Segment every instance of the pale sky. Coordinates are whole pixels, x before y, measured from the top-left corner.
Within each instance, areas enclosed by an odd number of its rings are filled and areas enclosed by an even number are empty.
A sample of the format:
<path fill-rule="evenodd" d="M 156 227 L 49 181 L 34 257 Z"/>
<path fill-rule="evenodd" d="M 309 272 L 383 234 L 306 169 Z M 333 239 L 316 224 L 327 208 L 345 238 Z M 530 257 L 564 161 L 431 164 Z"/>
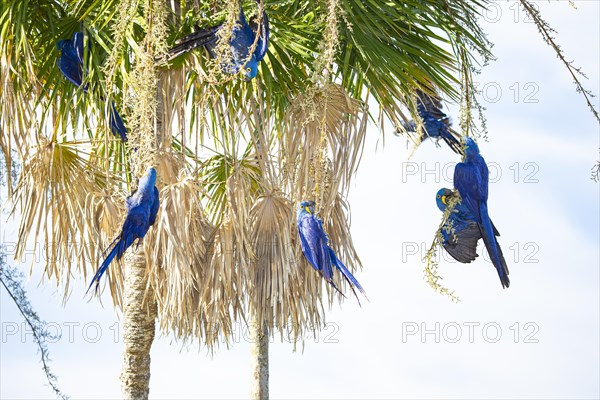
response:
<path fill-rule="evenodd" d="M 487 93 L 488 142 L 479 140 L 479 148 L 490 166 L 489 214 L 502 235 L 499 239 L 510 270 L 511 288 L 503 290 L 493 266 L 481 256 L 473 264 L 457 264 L 444 253 L 439 267 L 445 285 L 457 292 L 462 301 L 457 305 L 431 290 L 424 281 L 422 257 L 442 217 L 435 204 L 435 194 L 440 187 L 451 187 L 452 163 L 460 161 L 447 147 L 426 143 L 408 160 L 410 150 L 403 139 L 388 134 L 383 142 L 376 128 L 370 127 L 363 160 L 350 192 L 353 240 L 365 268 L 355 274 L 370 296 L 361 309 L 352 298 L 327 313 L 327 325 L 317 339 L 306 340 L 303 353 L 278 340 L 270 346 L 270 391 L 272 399 L 321 398 L 334 399 L 389 398 L 599 398 L 600 329 L 599 184 L 590 180 L 590 170 L 599 157 L 599 126 L 575 89 L 569 74 L 521 11 L 515 15 L 514 2 L 499 2 L 484 23 L 498 60 L 485 68 L 478 80 Z M 88 284 L 79 278 L 65 307 L 52 284 L 39 285 L 41 275 L 38 267 L 25 285 L 40 316 L 62 332 L 62 339 L 50 345 L 51 365 L 62 390 L 73 398 L 120 398 L 121 343 L 118 319 L 105 292 L 104 308 L 96 301 L 88 302 L 82 297 Z M 230 350 L 222 347 L 211 357 L 196 345 L 184 347 L 167 337 L 158 337 L 152 348 L 151 398 L 247 398 L 250 392 L 250 347 L 242 330 Z M 4 291 L 0 289 L 0 399 L 53 398 L 38 361 L 35 346 L 13 304 Z M 558 41 L 570 59 L 587 73 L 586 87 L 600 94 L 600 4 L 595 1 L 578 1 L 575 11 L 564 1 L 539 2 L 540 10 L 558 32 Z M 14 224 L 9 223 L 3 241 L 14 242 Z M 20 267 L 27 273 L 31 258 Z M 458 119 L 455 106 L 451 113 Z"/>

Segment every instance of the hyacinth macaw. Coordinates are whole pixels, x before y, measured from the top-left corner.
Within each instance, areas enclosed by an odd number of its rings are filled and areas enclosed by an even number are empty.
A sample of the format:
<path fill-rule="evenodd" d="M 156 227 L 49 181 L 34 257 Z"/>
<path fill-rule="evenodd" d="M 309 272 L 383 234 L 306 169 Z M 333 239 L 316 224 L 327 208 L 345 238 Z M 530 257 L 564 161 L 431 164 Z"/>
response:
<path fill-rule="evenodd" d="M 222 66 L 223 71 L 229 74 L 236 74 L 244 67 L 242 74 L 245 81 L 249 81 L 257 75 L 258 71 L 258 63 L 263 59 L 267 52 L 270 32 L 268 18 L 264 8 L 259 27 L 257 18 L 252 18 L 248 24 L 240 1 L 240 9 L 238 19 L 233 29 L 230 41 L 230 47 L 232 55 L 232 64 L 226 64 Z M 203 46 L 207 48 L 211 57 L 217 58 L 216 50 L 218 39 L 218 32 L 222 28 L 222 24 L 216 26 L 205 28 L 200 28 L 195 32 L 184 37 L 177 41 L 177 45 L 169 51 L 169 59 L 173 59 L 196 48 Z M 249 52 L 252 45 L 256 39 L 256 35 L 260 35 L 254 51 L 250 56 Z M 262 0 L 256 0 L 258 4 Z"/>
<path fill-rule="evenodd" d="M 508 276 L 509 272 L 504 258 L 499 245 L 496 240 L 495 230 L 489 216 L 487 207 L 488 191 L 488 168 L 484 159 L 480 154 L 478 146 L 472 138 L 467 137 L 464 142 L 464 161 L 456 165 L 454 173 L 454 185 L 460 194 L 462 201 L 466 209 L 471 213 L 470 217 L 479 225 L 480 232 L 487 250 L 500 278 L 503 288 L 509 287 L 510 282 Z"/>
<path fill-rule="evenodd" d="M 439 97 L 426 94 L 420 90 L 416 90 L 417 102 L 417 111 L 423 123 L 423 134 L 422 141 L 429 137 L 439 140 L 440 138 L 444 140 L 452 150 L 458 154 L 462 154 L 462 147 L 460 141 L 460 135 L 451 128 L 451 120 L 442 110 L 442 103 Z M 410 121 L 404 124 L 404 128 L 409 132 L 416 132 L 417 126 L 416 121 Z"/>
<path fill-rule="evenodd" d="M 57 42 L 57 49 L 62 52 L 57 62 L 59 69 L 68 80 L 78 87 L 81 87 L 84 92 L 87 92 L 87 84 L 82 86 L 83 80 L 84 50 L 84 40 L 82 32 L 74 32 L 72 39 L 64 39 Z M 119 135 L 122 141 L 127 141 L 127 130 L 120 115 L 117 111 L 114 102 L 111 106 L 109 123 L 111 130 L 114 135 Z M 88 44 L 88 55 L 91 48 L 91 41 Z"/>
<path fill-rule="evenodd" d="M 362 287 L 353 275 L 337 257 L 335 253 L 328 244 L 328 236 L 324 231 L 321 219 L 314 215 L 315 201 L 302 201 L 297 211 L 297 224 L 303 253 L 308 261 L 336 291 L 343 295 L 333 281 L 333 266 L 337 269 L 348 283 L 357 298 L 355 287 L 366 297 L 366 293 Z"/>
<path fill-rule="evenodd" d="M 93 286 L 98 290 L 99 283 L 101 278 L 114 258 L 120 260 L 128 248 L 138 239 L 138 245 L 155 222 L 159 206 L 159 192 L 155 185 L 157 176 L 155 169 L 150 166 L 143 177 L 139 180 L 139 184 L 137 190 L 132 195 L 127 198 L 125 203 L 127 212 L 125 220 L 120 233 L 110 245 L 105 252 L 111 249 L 93 278 L 88 290 Z"/>

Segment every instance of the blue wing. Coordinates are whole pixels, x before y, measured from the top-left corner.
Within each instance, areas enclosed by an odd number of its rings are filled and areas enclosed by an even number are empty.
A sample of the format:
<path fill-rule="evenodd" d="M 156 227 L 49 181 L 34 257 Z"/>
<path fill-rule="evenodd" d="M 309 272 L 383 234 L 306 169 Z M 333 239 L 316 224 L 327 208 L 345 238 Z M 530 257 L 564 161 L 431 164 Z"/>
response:
<path fill-rule="evenodd" d="M 481 186 L 483 185 L 482 178 L 472 163 L 458 163 L 455 168 L 454 173 L 454 186 L 459 192 L 462 198 L 462 201 L 475 218 L 477 222 L 481 222 L 480 217 L 480 207 L 479 203 L 482 199 L 481 190 Z"/>
<path fill-rule="evenodd" d="M 173 59 L 196 48 L 203 47 L 207 48 L 212 58 L 216 58 L 215 50 L 217 45 L 218 37 L 217 33 L 222 28 L 222 23 L 208 28 L 201 28 L 177 41 L 175 46 L 169 50 L 169 58 Z M 254 35 L 247 22 L 241 8 L 240 9 L 240 14 L 238 18 L 238 24 L 234 27 L 230 44 L 232 49 L 234 61 L 241 62 L 247 58 L 249 46 L 254 42 Z M 236 69 L 231 69 L 226 72 L 236 73 L 240 65 L 236 65 Z"/>
<path fill-rule="evenodd" d="M 466 223 L 455 218 L 451 215 L 449 219 L 452 223 L 454 233 L 448 231 L 443 228 L 441 232 L 443 240 L 443 245 L 447 252 L 456 260 L 462 263 L 469 263 L 475 260 L 478 256 L 476 249 L 478 241 L 481 237 L 479 225 L 475 222 Z"/>
<path fill-rule="evenodd" d="M 67 79 L 75 85 L 79 87 L 82 85 L 82 77 L 83 61 L 78 50 L 75 46 L 73 40 L 62 40 L 57 43 L 57 47 L 60 47 L 61 54 L 57 62 L 59 69 Z M 83 53 L 83 45 L 80 52 Z"/>
<path fill-rule="evenodd" d="M 255 38 L 255 34 L 246 20 L 242 9 L 240 9 L 240 13 L 238 23 L 234 28 L 232 34 L 232 38 L 230 43 L 231 47 L 233 61 L 233 65 L 224 65 L 223 69 L 227 72 L 232 74 L 237 73 L 247 60 L 250 54 L 249 52 Z M 257 63 L 256 58 L 253 54 L 246 64 L 246 68 L 257 69 Z"/>
<path fill-rule="evenodd" d="M 463 202 L 457 202 L 454 207 L 448 218 L 447 223 L 441 228 L 442 245 L 451 256 L 458 261 L 464 263 L 469 263 L 475 260 L 478 256 L 476 250 L 478 241 L 481 236 L 479 225 L 475 220 L 472 214 Z M 446 198 L 456 196 L 453 192 L 447 189 L 443 189 L 438 192 L 438 196 L 445 196 Z M 442 212 L 446 212 L 446 204 L 443 197 L 436 200 L 438 207 Z"/>
<path fill-rule="evenodd" d="M 169 50 L 169 59 L 173 59 L 194 49 L 212 44 L 216 44 L 217 40 L 217 33 L 222 25 L 211 26 L 213 27 L 200 29 L 182 38 L 176 42 L 176 46 Z"/>
<path fill-rule="evenodd" d="M 454 180 L 454 184 L 461 195 L 462 201 L 473 216 L 475 220 L 479 225 L 481 234 L 491 259 L 499 275 L 503 287 L 508 287 L 510 283 L 508 276 L 508 269 L 500 248 L 496 241 L 495 234 L 497 232 L 490 219 L 487 208 L 488 188 L 488 169 L 483 158 L 478 153 L 470 160 L 464 163 L 460 163 L 455 167 Z"/>
<path fill-rule="evenodd" d="M 488 197 L 488 193 L 489 171 L 487 165 L 485 161 L 481 155 L 478 155 L 473 162 L 481 178 L 481 186 L 479 187 L 479 191 L 478 195 L 480 196 L 481 200 L 487 202 Z"/>

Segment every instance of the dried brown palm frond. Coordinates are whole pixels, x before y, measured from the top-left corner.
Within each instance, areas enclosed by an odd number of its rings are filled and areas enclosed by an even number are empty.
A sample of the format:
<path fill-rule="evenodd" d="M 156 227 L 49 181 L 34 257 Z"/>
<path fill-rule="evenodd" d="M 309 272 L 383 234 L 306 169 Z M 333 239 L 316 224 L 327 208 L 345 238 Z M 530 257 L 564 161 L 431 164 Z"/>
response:
<path fill-rule="evenodd" d="M 88 248 L 88 252 L 92 257 L 89 261 L 92 266 L 98 266 L 102 259 L 102 255 L 119 233 L 123 223 L 124 213 L 124 196 L 109 192 L 105 189 L 98 192 L 93 192 L 88 194 L 84 210 L 85 222 L 85 227 L 84 236 L 86 239 L 85 244 Z M 114 305 L 120 308 L 122 307 L 122 303 L 123 273 L 121 268 L 109 268 L 106 274 L 109 288 Z M 87 276 L 85 269 L 83 277 Z M 115 263 L 120 262 L 115 259 Z"/>
<path fill-rule="evenodd" d="M 344 199 L 342 195 L 338 193 L 333 204 L 330 218 L 324 220 L 324 228 L 329 237 L 329 245 L 336 253 L 338 257 L 350 271 L 354 274 L 357 269 L 361 269 L 362 265 L 353 244 L 350 229 L 351 222 L 350 219 L 350 209 L 349 205 Z M 341 279 L 339 282 L 343 285 L 339 288 L 345 287 L 345 280 Z"/>
<path fill-rule="evenodd" d="M 256 187 L 253 187 L 254 182 L 245 174 L 240 172 L 240 170 L 235 170 L 227 180 L 226 184 L 227 192 L 227 218 L 231 225 L 233 230 L 236 243 L 236 261 L 239 267 L 244 269 L 255 260 L 255 256 L 252 250 L 251 241 L 250 218 L 249 213 L 252 203 L 253 196 L 256 192 Z"/>
<path fill-rule="evenodd" d="M 187 132 L 189 128 L 188 123 L 189 116 L 188 109 L 186 102 L 186 72 L 182 69 L 173 69 L 169 70 L 160 70 L 159 86 L 160 96 L 158 96 L 159 105 L 158 109 L 159 113 L 158 117 L 164 132 L 159 148 L 169 148 L 174 136 L 180 138 L 181 148 L 181 153 L 188 144 L 188 136 Z"/>
<path fill-rule="evenodd" d="M 159 149 L 156 154 L 155 168 L 157 172 L 158 188 L 178 181 L 184 167 L 184 160 L 181 154 L 173 152 L 169 149 L 167 150 Z"/>
<path fill-rule="evenodd" d="M 12 190 L 11 172 L 12 162 L 12 152 L 15 151 L 21 159 L 26 158 L 29 152 L 28 139 L 32 130 L 37 126 L 34 102 L 37 95 L 37 85 L 26 81 L 23 77 L 15 76 L 10 70 L 10 65 L 6 59 L 6 54 L 0 54 L 1 65 L 0 70 L 0 116 L 0 150 L 3 154 L 7 173 L 7 187 L 10 193 Z M 27 90 L 22 90 L 23 86 L 27 86 Z"/>
<path fill-rule="evenodd" d="M 251 87 L 245 82 L 237 78 L 226 84 L 214 85 L 209 76 L 211 59 L 200 51 L 189 53 L 184 61 L 185 68 L 165 71 L 168 75 L 167 82 L 163 84 L 163 93 L 167 93 L 165 98 L 172 99 L 166 109 L 164 121 L 177 139 L 190 150 L 191 155 L 199 156 L 207 146 L 214 150 L 230 149 L 241 143 L 245 143 L 248 139 L 246 135 L 254 129 L 253 112 L 257 106 L 254 97 L 256 86 L 253 82 Z M 271 114 L 265 116 L 264 121 L 270 122 Z M 227 75 L 229 80 L 235 75 Z"/>
<path fill-rule="evenodd" d="M 272 107 L 268 102 L 263 85 L 258 81 L 248 103 L 248 109 L 243 111 L 247 124 L 247 129 L 250 133 L 250 137 L 260 170 L 260 173 L 263 180 L 270 185 L 275 185 L 279 179 L 273 160 L 270 153 L 274 140 L 273 120 L 268 117 Z"/>
<path fill-rule="evenodd" d="M 231 332 L 230 302 L 222 299 L 238 295 L 234 283 L 224 281 L 235 278 L 234 274 L 223 274 L 223 265 L 217 265 L 216 277 L 210 267 L 216 265 L 205 262 L 209 257 L 207 249 L 211 247 L 215 228 L 207 220 L 200 202 L 200 194 L 203 189 L 191 176 L 181 174 L 178 180 L 164 187 L 160 193 L 161 204 L 156 223 L 145 243 L 146 257 L 150 266 L 149 273 L 150 280 L 158 307 L 158 312 L 161 329 L 167 333 L 172 332 L 177 338 L 188 339 L 193 336 L 201 339 L 209 348 L 214 345 L 221 334 Z M 225 296 L 206 287 L 206 280 L 220 279 Z M 215 332 L 215 327 L 225 327 L 222 331 Z M 227 267 L 234 267 L 226 261 Z"/>
<path fill-rule="evenodd" d="M 11 214 L 17 212 L 21 214 L 15 258 L 20 259 L 25 254 L 28 238 L 33 238 L 36 251 L 40 241 L 45 244 L 44 248 L 46 264 L 45 271 L 48 278 L 55 277 L 59 285 L 62 285 L 67 293 L 73 263 L 82 271 L 88 260 L 95 259 L 94 253 L 89 251 L 89 247 L 81 244 L 88 242 L 90 238 L 86 237 L 85 216 L 84 208 L 87 196 L 106 186 L 106 182 L 100 173 L 87 163 L 83 142 L 52 142 L 41 138 L 23 165 L 22 173 L 10 200 L 12 204 Z"/>
<path fill-rule="evenodd" d="M 36 72 L 36 59 L 35 36 L 31 35 L 30 28 L 18 19 L 27 14 L 27 5 L 22 3 L 12 4 L 10 11 L 7 4 L 2 4 L 3 15 L 1 21 L 3 27 L 0 39 L 0 116 L 0 144 L 8 162 L 11 149 L 17 151 L 22 158 L 26 157 L 28 150 L 27 140 L 36 122 L 35 101 L 42 88 Z"/>
<path fill-rule="evenodd" d="M 212 330 L 212 336 L 209 331 L 205 331 L 205 342 L 207 346 L 212 347 L 220 337 L 228 339 L 233 331 L 233 323 L 238 320 L 245 319 L 244 314 L 245 292 L 243 275 L 237 262 L 239 258 L 233 225 L 230 220 L 226 219 L 214 229 L 207 242 L 207 253 L 202 273 L 198 280 L 198 302 L 200 306 L 202 324 L 198 325 Z M 200 265 L 194 267 L 199 269 Z"/>
<path fill-rule="evenodd" d="M 294 100 L 291 108 L 285 117 L 283 137 L 281 145 L 283 158 L 280 162 L 283 167 L 285 177 L 293 191 L 296 201 L 309 197 L 317 200 L 317 207 L 327 215 L 335 199 L 335 193 L 345 192 L 361 158 L 368 117 L 366 104 L 350 97 L 341 86 L 330 83 L 319 87 L 313 87 Z"/>
<path fill-rule="evenodd" d="M 173 270 L 185 270 L 192 264 L 204 259 L 206 252 L 205 243 L 210 232 L 200 201 L 200 194 L 203 188 L 191 177 L 182 173 L 179 179 L 161 189 L 160 194 L 160 209 L 150 239 L 145 242 L 149 258 L 154 261 L 153 268 L 161 268 L 165 266 Z M 168 282 L 160 282 L 156 289 L 161 288 Z M 164 290 L 170 290 L 167 286 Z"/>

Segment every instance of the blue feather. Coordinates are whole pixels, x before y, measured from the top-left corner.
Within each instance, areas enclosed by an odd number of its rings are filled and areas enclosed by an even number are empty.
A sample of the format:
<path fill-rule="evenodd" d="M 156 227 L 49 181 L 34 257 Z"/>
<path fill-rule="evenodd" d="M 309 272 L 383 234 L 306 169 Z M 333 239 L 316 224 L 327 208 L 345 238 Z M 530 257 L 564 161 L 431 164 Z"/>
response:
<path fill-rule="evenodd" d="M 123 142 L 127 142 L 127 129 L 121 117 L 116 108 L 114 102 L 111 106 L 110 116 L 109 121 L 112 133 L 115 135 L 119 135 Z"/>
<path fill-rule="evenodd" d="M 355 291 L 355 287 L 368 299 L 366 292 L 355 277 L 353 275 L 346 267 L 337 257 L 332 249 L 328 246 L 331 258 L 331 259 L 335 266 L 337 268 L 348 283 L 352 290 L 360 305 L 360 301 Z"/>

